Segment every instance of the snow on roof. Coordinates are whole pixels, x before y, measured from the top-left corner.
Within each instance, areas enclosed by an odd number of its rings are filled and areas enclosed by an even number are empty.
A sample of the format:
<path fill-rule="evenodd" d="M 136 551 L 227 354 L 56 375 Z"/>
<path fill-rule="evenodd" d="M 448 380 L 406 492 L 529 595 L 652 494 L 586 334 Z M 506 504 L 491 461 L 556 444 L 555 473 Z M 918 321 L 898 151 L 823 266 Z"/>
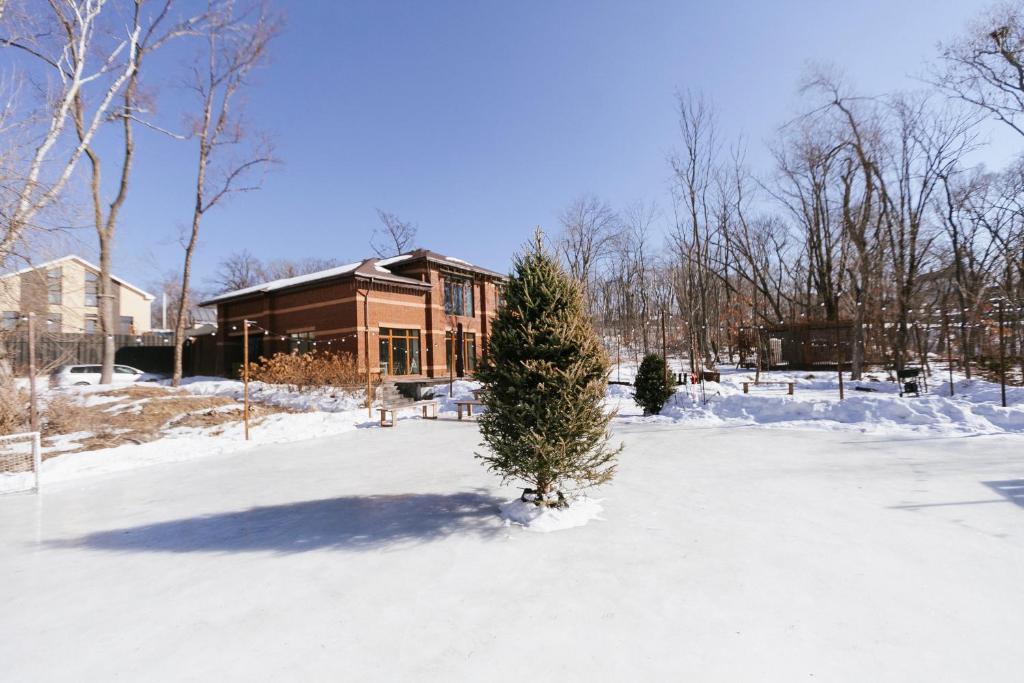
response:
<path fill-rule="evenodd" d="M 72 254 L 45 262 L 28 266 L 19 270 L 14 271 L 0 275 L 0 279 L 6 278 L 38 270 L 50 268 L 60 263 L 73 260 L 90 270 L 100 273 L 100 268 L 78 255 Z M 139 294 L 148 300 L 154 300 L 155 296 L 115 275 L 111 274 L 111 279 L 128 289 L 132 290 Z"/>
<path fill-rule="evenodd" d="M 386 266 L 403 261 L 410 259 L 413 255 L 413 253 L 407 253 L 384 259 L 378 260 L 377 263 L 378 266 Z"/>
<path fill-rule="evenodd" d="M 309 282 L 347 274 L 355 271 L 363 262 L 358 262 L 289 278 L 284 278 L 233 291 L 227 292 L 205 300 L 201 305 L 206 305 L 227 299 L 254 293 L 268 292 Z"/>
<path fill-rule="evenodd" d="M 445 256 L 445 260 L 469 266 L 473 266 L 473 264 L 469 262 L 455 257 Z"/>

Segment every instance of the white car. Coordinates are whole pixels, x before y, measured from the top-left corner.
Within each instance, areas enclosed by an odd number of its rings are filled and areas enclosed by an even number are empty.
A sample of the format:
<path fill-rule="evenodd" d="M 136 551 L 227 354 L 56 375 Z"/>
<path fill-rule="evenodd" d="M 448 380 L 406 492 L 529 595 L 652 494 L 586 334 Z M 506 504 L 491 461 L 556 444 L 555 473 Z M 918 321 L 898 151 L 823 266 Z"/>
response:
<path fill-rule="evenodd" d="M 67 365 L 60 368 L 53 376 L 53 383 L 58 386 L 74 386 L 97 385 L 101 383 L 101 365 Z M 113 365 L 112 384 L 123 384 L 137 382 L 145 373 L 138 369 L 124 365 Z"/>

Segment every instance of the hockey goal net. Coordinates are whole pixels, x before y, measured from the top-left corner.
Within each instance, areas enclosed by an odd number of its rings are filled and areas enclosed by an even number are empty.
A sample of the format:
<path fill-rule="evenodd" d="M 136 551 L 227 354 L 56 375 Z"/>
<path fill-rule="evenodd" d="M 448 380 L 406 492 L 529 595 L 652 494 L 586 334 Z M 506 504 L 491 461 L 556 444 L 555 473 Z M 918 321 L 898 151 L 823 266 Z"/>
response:
<path fill-rule="evenodd" d="M 39 432 L 27 432 L 0 436 L 0 494 L 21 491 L 33 491 L 38 492 L 40 483 L 41 449 Z"/>

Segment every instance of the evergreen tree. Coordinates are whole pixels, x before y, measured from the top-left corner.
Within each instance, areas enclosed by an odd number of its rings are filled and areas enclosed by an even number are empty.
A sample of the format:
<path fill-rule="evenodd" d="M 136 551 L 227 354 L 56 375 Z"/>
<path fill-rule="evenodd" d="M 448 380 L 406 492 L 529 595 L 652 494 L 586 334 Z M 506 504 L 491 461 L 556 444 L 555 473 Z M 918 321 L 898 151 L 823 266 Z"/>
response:
<path fill-rule="evenodd" d="M 674 388 L 670 385 L 665 360 L 655 354 L 648 354 L 643 359 L 638 370 L 635 382 L 635 400 L 644 410 L 646 414 L 659 414 L 666 401 L 674 394 Z"/>
<path fill-rule="evenodd" d="M 476 456 L 505 481 L 522 480 L 534 487 L 526 491 L 538 505 L 565 506 L 564 487 L 571 482 L 580 487 L 600 485 L 613 477 L 616 457 L 622 447 L 610 448 L 608 428 L 612 415 L 603 410 L 609 363 L 586 313 L 580 288 L 543 247 L 543 234 L 538 229 L 533 242 L 523 254 L 517 256 L 505 293 L 505 302 L 493 322 L 487 357 L 476 374 L 483 384 L 482 399 L 488 408 L 478 422 L 489 453 Z"/>

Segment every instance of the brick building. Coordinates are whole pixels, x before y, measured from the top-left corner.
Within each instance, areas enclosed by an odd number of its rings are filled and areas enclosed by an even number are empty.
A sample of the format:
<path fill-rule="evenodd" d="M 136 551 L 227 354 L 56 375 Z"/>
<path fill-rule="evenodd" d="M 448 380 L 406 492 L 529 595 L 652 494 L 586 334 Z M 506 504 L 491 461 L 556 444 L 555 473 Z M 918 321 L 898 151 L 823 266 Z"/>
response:
<path fill-rule="evenodd" d="M 352 353 L 357 357 L 360 370 L 387 377 L 448 377 L 452 362 L 455 376 L 471 375 L 484 349 L 505 279 L 503 275 L 436 252 L 422 249 L 387 259 L 374 258 L 302 276 L 278 280 L 227 293 L 205 300 L 201 306 L 217 306 L 216 371 L 222 375 L 233 375 L 242 361 L 242 320 L 250 320 L 250 359 L 285 352 L 304 352 L 320 349 Z"/>

